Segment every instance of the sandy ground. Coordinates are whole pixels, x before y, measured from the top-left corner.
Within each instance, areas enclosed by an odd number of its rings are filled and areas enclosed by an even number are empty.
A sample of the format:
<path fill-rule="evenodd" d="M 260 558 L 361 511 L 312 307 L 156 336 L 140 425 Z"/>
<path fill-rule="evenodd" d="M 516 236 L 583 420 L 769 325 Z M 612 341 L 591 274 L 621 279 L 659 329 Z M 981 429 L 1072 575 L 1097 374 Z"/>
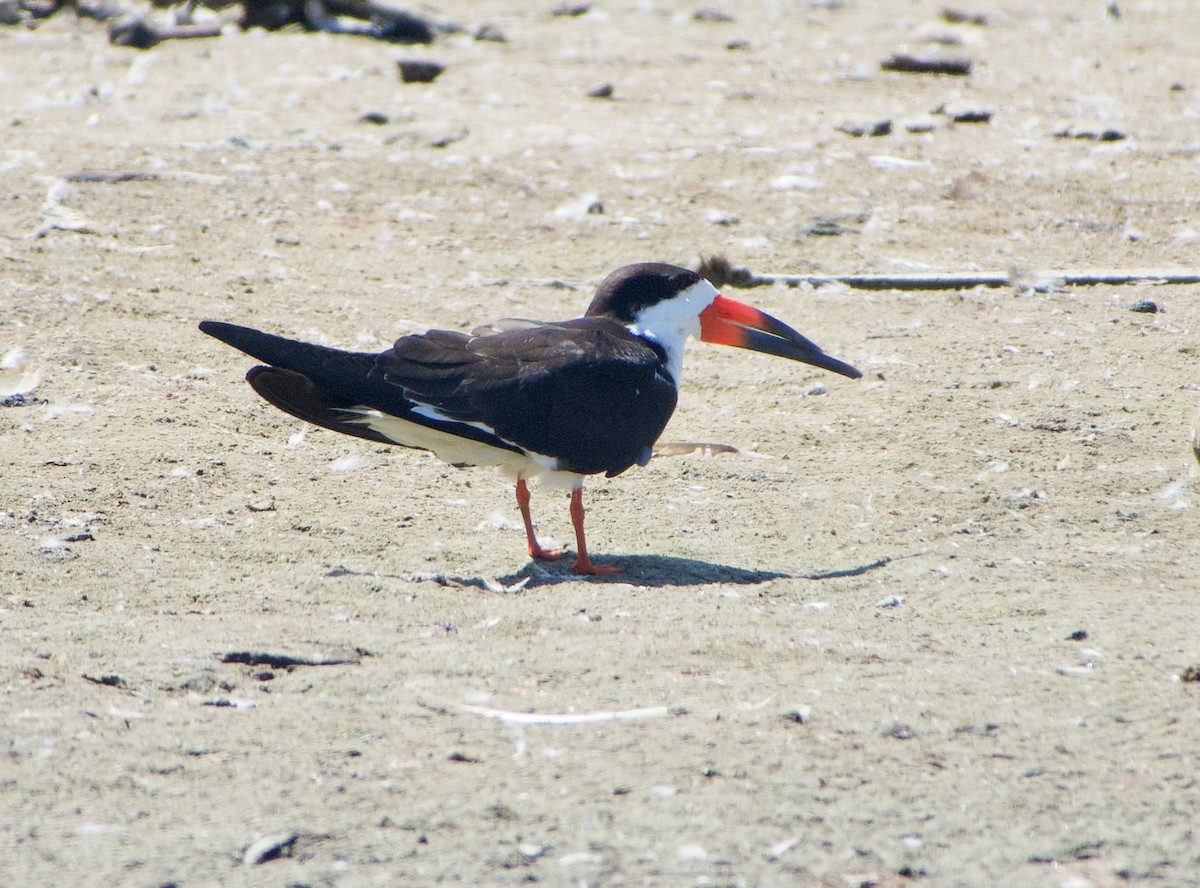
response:
<path fill-rule="evenodd" d="M 1200 6 L 1189 0 L 1130 2 L 988 2 L 986 27 L 942 23 L 937 2 L 723 3 L 735 22 L 693 21 L 690 3 L 610 2 L 577 19 L 498 0 L 438 7 L 468 27 L 493 22 L 510 42 L 476 42 L 467 33 L 414 49 L 344 36 L 248 33 L 136 51 L 108 47 L 101 27 L 60 16 L 34 30 L 0 29 L 0 350 L 5 384 L 40 375 L 25 404 L 0 408 L 0 884 L 101 886 L 489 884 L 652 885 L 1200 885 L 1200 685 L 1183 678 L 1200 660 L 1195 468 L 1188 428 L 1197 406 L 1198 285 L 901 292 L 770 287 L 732 293 L 790 322 L 866 375 L 858 382 L 735 349 L 693 345 L 668 440 L 735 444 L 740 454 L 675 456 L 586 488 L 593 552 L 625 573 L 594 580 L 527 563 L 511 486 L 489 471 L 455 471 L 422 454 L 310 430 L 258 400 L 241 378 L 252 362 L 195 330 L 200 318 L 224 319 L 337 346 L 373 350 L 426 325 L 468 327 L 503 316 L 575 317 L 607 271 L 633 260 L 691 263 L 714 251 L 761 272 L 1043 271 L 1080 268 L 1195 269 L 1200 241 Z M 881 73 L 878 62 L 895 51 L 933 52 L 944 35 L 975 62 L 969 78 Z M 542 534 L 570 541 L 565 495 L 533 491 Z M 513 723 L 511 715 L 630 712 L 642 718 L 558 725 Z M 394 62 L 415 56 L 449 66 L 434 85 L 401 84 Z M 891 135 L 856 139 L 836 127 L 888 118 Z M 950 124 L 940 108 L 993 111 L 988 124 Z M 1083 132 L 1119 129 L 1122 141 L 1054 137 L 1065 124 Z M 63 181 L 93 171 L 144 173 L 124 181 Z M 613 100 L 585 96 L 608 80 Z"/>

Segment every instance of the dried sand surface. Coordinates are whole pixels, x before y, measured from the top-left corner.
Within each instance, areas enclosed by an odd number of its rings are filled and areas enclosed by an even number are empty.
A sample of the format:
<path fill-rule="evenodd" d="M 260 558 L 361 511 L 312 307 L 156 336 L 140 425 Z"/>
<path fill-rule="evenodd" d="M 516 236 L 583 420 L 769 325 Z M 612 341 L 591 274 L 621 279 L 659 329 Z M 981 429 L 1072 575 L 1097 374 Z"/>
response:
<path fill-rule="evenodd" d="M 1186 680 L 1200 660 L 1197 482 L 1189 429 L 1196 407 L 1200 285 L 911 291 L 770 287 L 732 293 L 786 320 L 866 374 L 857 382 L 736 349 L 693 345 L 668 441 L 730 443 L 741 452 L 671 457 L 586 488 L 593 553 L 625 573 L 594 580 L 528 564 L 511 487 L 493 472 L 453 470 L 422 454 L 310 430 L 258 400 L 241 378 L 252 362 L 195 330 L 208 317 L 364 351 L 427 325 L 465 328 L 500 317 L 575 317 L 611 268 L 642 259 L 689 264 L 718 251 L 759 272 L 884 273 L 1079 269 L 1195 269 L 1200 248 L 1200 6 L 1188 0 L 1121 3 L 1119 18 L 1098 2 L 989 2 L 987 25 L 947 25 L 936 2 L 722 3 L 734 21 L 694 20 L 690 3 L 601 3 L 581 18 L 550 16 L 551 5 L 490 1 L 439 6 L 469 28 L 493 22 L 508 43 L 451 36 L 420 50 L 338 35 L 252 32 L 136 50 L 108 47 L 102 27 L 58 16 L 35 30 L 0 29 L 0 373 L 29 403 L 0 409 L 0 836 L 3 885 L 347 885 L 392 884 L 1108 886 L 1200 884 L 1200 684 Z M 969 77 L 882 72 L 887 56 L 938 50 L 973 60 Z M 566 496 L 533 490 L 542 534 L 569 542 Z M 401 84 L 396 59 L 433 58 L 448 67 L 433 85 Z M 597 713 L 642 717 L 543 725 L 535 716 Z M 857 138 L 837 129 L 888 119 L 891 135 Z M 987 123 L 952 123 L 940 109 L 993 112 Z M 135 177 L 65 182 L 73 173 L 138 173 Z M 1058 138 L 1065 127 L 1126 139 Z M 585 95 L 609 81 L 611 100 Z"/>

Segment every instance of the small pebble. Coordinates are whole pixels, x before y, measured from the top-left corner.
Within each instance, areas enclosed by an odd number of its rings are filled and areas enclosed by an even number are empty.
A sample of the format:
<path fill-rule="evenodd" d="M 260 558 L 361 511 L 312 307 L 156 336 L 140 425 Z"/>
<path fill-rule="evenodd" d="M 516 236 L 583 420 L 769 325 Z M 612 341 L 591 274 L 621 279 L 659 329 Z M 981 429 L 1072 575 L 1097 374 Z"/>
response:
<path fill-rule="evenodd" d="M 1157 313 L 1161 311 L 1159 306 L 1154 300 L 1139 300 L 1129 304 L 1129 311 L 1140 313 Z"/>
<path fill-rule="evenodd" d="M 697 21 L 716 22 L 734 22 L 734 17 L 727 13 L 714 7 L 704 7 L 696 10 L 693 14 L 692 18 Z"/>
<path fill-rule="evenodd" d="M 490 23 L 486 23 L 478 27 L 474 34 L 474 39 L 478 41 L 482 41 L 504 43 L 508 42 L 507 38 L 496 25 Z"/>
<path fill-rule="evenodd" d="M 839 131 L 855 137 L 880 137 L 889 135 L 892 130 L 892 122 L 889 118 L 880 120 L 860 122 L 850 121 L 845 122 L 835 128 Z"/>
<path fill-rule="evenodd" d="M 445 65 L 429 60 L 399 60 L 398 64 L 401 80 L 406 83 L 431 83 L 445 70 Z"/>

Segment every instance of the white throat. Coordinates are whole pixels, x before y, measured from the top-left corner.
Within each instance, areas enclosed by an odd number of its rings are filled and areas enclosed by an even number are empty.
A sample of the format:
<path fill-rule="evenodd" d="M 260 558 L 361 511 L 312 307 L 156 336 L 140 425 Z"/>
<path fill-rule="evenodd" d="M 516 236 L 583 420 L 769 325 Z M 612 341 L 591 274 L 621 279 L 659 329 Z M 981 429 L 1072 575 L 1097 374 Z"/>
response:
<path fill-rule="evenodd" d="M 710 305 L 719 293 L 708 281 L 701 279 L 671 298 L 642 310 L 636 319 L 626 327 L 631 333 L 654 341 L 663 348 L 667 356 L 667 368 L 676 384 L 680 384 L 684 348 L 689 337 L 698 337 L 700 332 L 699 314 Z"/>

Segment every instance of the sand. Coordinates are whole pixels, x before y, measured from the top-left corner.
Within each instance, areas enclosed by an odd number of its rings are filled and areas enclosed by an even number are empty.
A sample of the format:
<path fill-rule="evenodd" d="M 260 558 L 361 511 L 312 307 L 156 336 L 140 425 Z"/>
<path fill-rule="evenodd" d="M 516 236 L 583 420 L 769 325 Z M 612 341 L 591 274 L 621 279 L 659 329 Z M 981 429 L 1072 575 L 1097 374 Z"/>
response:
<path fill-rule="evenodd" d="M 1187 0 L 1137 2 L 989 3 L 987 25 L 947 25 L 936 2 L 720 3 L 733 22 L 695 20 L 691 3 L 601 3 L 581 18 L 550 16 L 551 3 L 477 2 L 437 7 L 469 28 L 492 22 L 509 42 L 474 41 L 468 31 L 417 49 L 339 35 L 248 32 L 136 50 L 109 47 L 102 26 L 60 15 L 34 29 L 0 29 L 0 352 L 3 381 L 26 401 L 0 409 L 0 833 L 2 885 L 878 885 L 1200 885 L 1200 682 L 1200 558 L 1191 420 L 1197 409 L 1198 285 L 1056 287 L 1053 272 L 1075 269 L 1195 270 L 1199 242 L 1200 6 Z M 859 381 L 720 346 L 690 346 L 679 407 L 663 440 L 733 445 L 739 452 L 670 456 L 585 488 L 592 555 L 624 573 L 595 579 L 528 562 L 512 488 L 497 472 L 451 469 L 427 455 L 309 429 L 256 398 L 242 378 L 252 361 L 196 331 L 206 317 L 364 351 L 430 325 L 462 330 L 501 317 L 573 318 L 612 268 L 645 259 L 691 265 L 714 252 L 764 274 L 1011 272 L 1018 286 L 927 291 L 777 286 L 727 292 L 778 316 L 865 373 Z M 899 52 L 969 56 L 969 77 L 881 72 L 879 61 Z M 565 493 L 533 489 L 542 536 L 572 542 Z M 401 84 L 397 59 L 432 58 L 448 67 L 433 85 Z M 858 138 L 837 129 L 884 121 L 890 135 Z M 940 110 L 992 112 L 986 123 L 955 123 Z M 66 181 L 93 172 L 139 174 L 113 180 Z"/>

